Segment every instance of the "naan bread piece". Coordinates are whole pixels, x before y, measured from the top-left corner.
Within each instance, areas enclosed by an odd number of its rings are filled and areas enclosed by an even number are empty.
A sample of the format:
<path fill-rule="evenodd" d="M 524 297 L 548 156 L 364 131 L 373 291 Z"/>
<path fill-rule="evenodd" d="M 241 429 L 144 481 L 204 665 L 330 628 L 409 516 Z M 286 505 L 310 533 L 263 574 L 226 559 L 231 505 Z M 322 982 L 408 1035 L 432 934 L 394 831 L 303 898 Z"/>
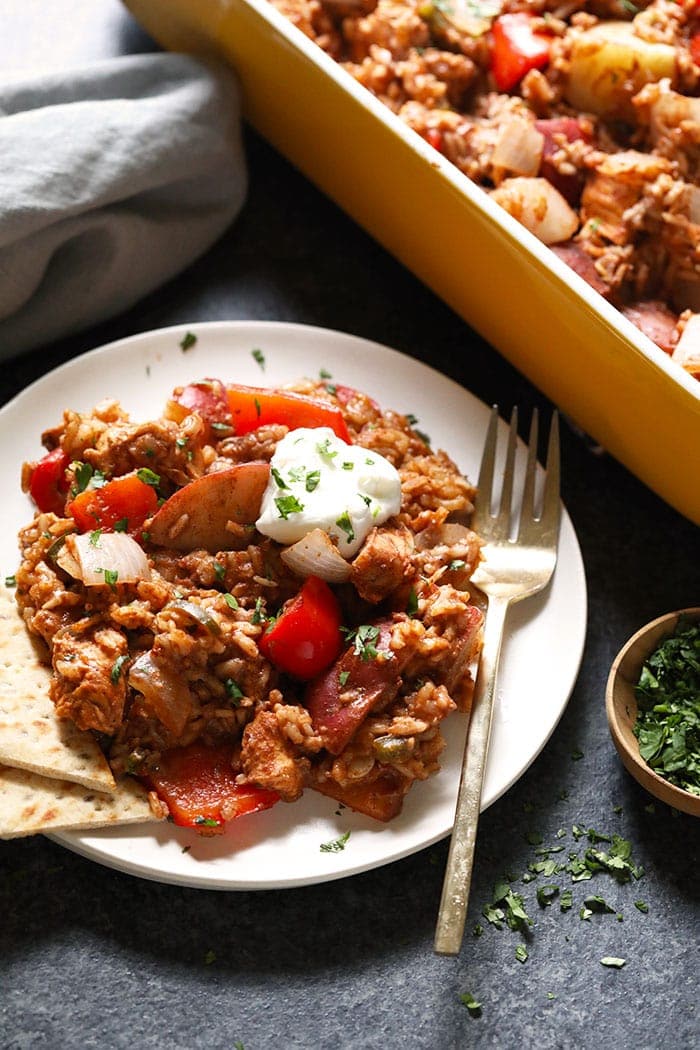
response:
<path fill-rule="evenodd" d="M 115 792 L 116 784 L 108 763 L 93 736 L 79 729 L 70 721 L 57 718 L 53 704 L 49 697 L 50 667 L 41 662 L 41 653 L 34 644 L 21 618 L 12 593 L 7 587 L 0 585 L 0 763 L 30 771 L 45 777 L 63 779 L 103 792 Z"/>
<path fill-rule="evenodd" d="M 147 793 L 138 782 L 128 779 L 120 782 L 116 794 L 107 794 L 88 789 L 75 783 L 40 776 L 26 770 L 0 766 L 0 838 L 7 839 L 61 830 L 89 830 L 159 820 L 150 807 Z"/>

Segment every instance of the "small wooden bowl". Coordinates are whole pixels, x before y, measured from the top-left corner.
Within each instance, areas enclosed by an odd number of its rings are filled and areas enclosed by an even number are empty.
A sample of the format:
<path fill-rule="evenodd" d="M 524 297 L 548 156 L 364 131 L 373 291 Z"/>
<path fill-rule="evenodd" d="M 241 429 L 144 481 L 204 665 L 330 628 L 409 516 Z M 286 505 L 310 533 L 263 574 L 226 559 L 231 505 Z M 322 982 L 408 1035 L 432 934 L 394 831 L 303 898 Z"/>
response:
<path fill-rule="evenodd" d="M 606 690 L 606 710 L 609 728 L 616 748 L 626 769 L 649 793 L 676 809 L 695 816 L 700 816 L 700 797 L 677 787 L 654 772 L 640 756 L 638 742 L 632 730 L 638 714 L 635 691 L 644 661 L 657 647 L 662 640 L 675 632 L 681 614 L 693 621 L 700 621 L 700 608 L 690 608 L 665 615 L 649 623 L 632 636 L 618 654 L 611 667 Z"/>

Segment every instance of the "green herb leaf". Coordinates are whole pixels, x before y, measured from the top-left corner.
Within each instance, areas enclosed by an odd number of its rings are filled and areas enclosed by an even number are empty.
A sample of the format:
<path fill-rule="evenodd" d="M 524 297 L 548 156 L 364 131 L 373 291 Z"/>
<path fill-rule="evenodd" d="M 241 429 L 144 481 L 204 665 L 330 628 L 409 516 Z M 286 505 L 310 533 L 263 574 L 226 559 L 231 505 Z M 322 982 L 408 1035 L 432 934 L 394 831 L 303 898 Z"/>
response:
<path fill-rule="evenodd" d="M 140 468 L 136 473 L 139 480 L 155 488 L 157 488 L 160 483 L 160 475 L 159 475 L 149 468 Z"/>
<path fill-rule="evenodd" d="M 258 348 L 251 349 L 251 355 L 255 361 L 264 372 L 265 369 L 265 356 L 262 350 Z"/>
<path fill-rule="evenodd" d="M 320 481 L 320 470 L 316 469 L 308 472 L 305 481 L 305 487 L 307 492 L 312 492 L 317 488 Z"/>
<path fill-rule="evenodd" d="M 466 1007 L 466 1008 L 472 1016 L 477 1017 L 481 1015 L 482 1005 L 474 996 L 469 993 L 462 993 L 459 997 L 461 1004 Z"/>
<path fill-rule="evenodd" d="M 528 952 L 527 948 L 525 944 L 517 944 L 515 951 L 515 956 L 517 960 L 522 963 L 526 962 L 528 958 Z"/>
<path fill-rule="evenodd" d="M 291 513 L 298 513 L 304 511 L 304 506 L 295 495 L 287 495 L 275 498 L 274 502 L 277 507 L 280 517 L 286 520 Z"/>
<path fill-rule="evenodd" d="M 123 666 L 128 659 L 128 654 L 122 654 L 116 658 L 111 669 L 110 677 L 112 684 L 117 684 L 119 680 Z"/>
<path fill-rule="evenodd" d="M 336 520 L 336 525 L 346 534 L 348 542 L 352 542 L 355 538 L 355 534 L 353 525 L 347 510 Z"/>
<path fill-rule="evenodd" d="M 350 830 L 334 840 L 320 844 L 320 851 L 326 853 L 336 853 L 344 850 L 351 834 Z"/>
<path fill-rule="evenodd" d="M 179 344 L 182 351 L 185 352 L 192 348 L 197 342 L 197 336 L 189 331 L 184 335 Z"/>

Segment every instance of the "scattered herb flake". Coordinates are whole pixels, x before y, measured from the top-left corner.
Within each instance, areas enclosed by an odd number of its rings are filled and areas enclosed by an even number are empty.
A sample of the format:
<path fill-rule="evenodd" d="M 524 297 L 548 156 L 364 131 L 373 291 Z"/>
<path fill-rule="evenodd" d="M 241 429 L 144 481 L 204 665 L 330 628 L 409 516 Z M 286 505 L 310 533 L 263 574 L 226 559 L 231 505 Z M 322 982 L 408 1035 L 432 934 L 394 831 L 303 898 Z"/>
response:
<path fill-rule="evenodd" d="M 116 658 L 112 666 L 110 674 L 110 678 L 113 684 L 117 684 L 119 680 L 124 663 L 128 660 L 128 654 L 122 654 Z"/>
<path fill-rule="evenodd" d="M 188 330 L 184 335 L 179 344 L 182 351 L 185 352 L 192 348 L 197 342 L 197 336 Z"/>
<path fill-rule="evenodd" d="M 342 852 L 345 848 L 351 833 L 349 829 L 342 835 L 336 839 L 320 844 L 320 851 L 326 853 L 333 853 Z"/>
<path fill-rule="evenodd" d="M 352 542 L 355 538 L 354 528 L 348 511 L 346 509 L 336 521 L 335 524 L 346 534 L 348 542 Z"/>
<path fill-rule="evenodd" d="M 320 470 L 312 470 L 307 473 L 305 481 L 305 488 L 308 493 L 313 492 L 317 487 L 320 481 Z"/>
<path fill-rule="evenodd" d="M 522 963 L 526 962 L 528 958 L 528 951 L 526 945 L 521 943 L 516 946 L 515 952 L 515 956 L 516 960 Z"/>
<path fill-rule="evenodd" d="M 160 475 L 149 468 L 144 467 L 137 470 L 137 477 L 143 482 L 155 488 L 157 488 L 160 483 Z"/>
<path fill-rule="evenodd" d="M 263 372 L 265 369 L 265 356 L 262 350 L 258 348 L 251 349 L 251 355 Z"/>
<path fill-rule="evenodd" d="M 9 588 L 15 587 L 17 583 L 15 574 L 11 574 L 6 576 L 5 577 L 5 586 Z"/>
<path fill-rule="evenodd" d="M 481 1016 L 482 1004 L 470 993 L 462 993 L 459 997 L 461 1004 L 466 1007 L 471 1016 L 477 1017 Z"/>
<path fill-rule="evenodd" d="M 239 608 L 239 603 L 236 597 L 232 593 L 228 593 L 224 595 L 224 599 L 226 603 L 231 609 L 236 610 Z"/>
<path fill-rule="evenodd" d="M 274 502 L 277 507 L 280 517 L 286 520 L 291 513 L 298 513 L 304 511 L 304 506 L 295 495 L 287 495 L 275 498 Z"/>

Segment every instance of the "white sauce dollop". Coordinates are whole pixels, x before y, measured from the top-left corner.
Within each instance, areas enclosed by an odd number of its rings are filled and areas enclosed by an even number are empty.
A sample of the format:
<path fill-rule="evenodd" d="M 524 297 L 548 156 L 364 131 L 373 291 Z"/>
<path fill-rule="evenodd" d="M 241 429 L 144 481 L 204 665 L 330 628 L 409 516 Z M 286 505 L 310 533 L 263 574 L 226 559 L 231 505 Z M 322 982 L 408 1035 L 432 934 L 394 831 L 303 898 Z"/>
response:
<path fill-rule="evenodd" d="M 278 444 L 271 462 L 270 478 L 262 500 L 261 513 L 256 523 L 257 530 L 284 545 L 294 544 L 314 529 L 321 529 L 336 540 L 339 552 L 347 559 L 356 553 L 372 528 L 399 512 L 401 501 L 401 486 L 398 472 L 382 455 L 361 446 L 345 444 L 329 427 L 296 429 L 288 433 Z"/>

